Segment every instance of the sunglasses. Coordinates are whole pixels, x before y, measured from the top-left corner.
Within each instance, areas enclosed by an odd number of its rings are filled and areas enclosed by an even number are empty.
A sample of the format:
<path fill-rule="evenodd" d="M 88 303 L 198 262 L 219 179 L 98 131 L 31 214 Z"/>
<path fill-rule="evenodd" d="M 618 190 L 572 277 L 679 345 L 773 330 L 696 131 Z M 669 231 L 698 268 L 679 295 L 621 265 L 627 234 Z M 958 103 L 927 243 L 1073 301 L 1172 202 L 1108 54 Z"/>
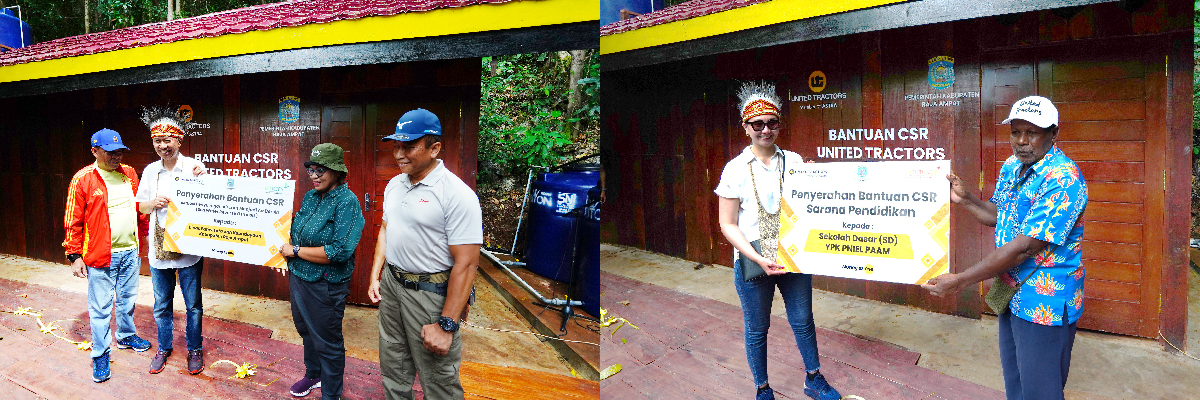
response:
<path fill-rule="evenodd" d="M 309 167 L 306 172 L 310 175 L 314 175 L 318 177 L 322 176 L 327 170 L 325 168 L 321 167 Z"/>
<path fill-rule="evenodd" d="M 777 130 L 780 125 L 780 121 L 777 119 L 772 119 L 766 122 L 760 121 L 747 122 L 755 132 L 761 132 L 765 128 L 772 130 Z"/>

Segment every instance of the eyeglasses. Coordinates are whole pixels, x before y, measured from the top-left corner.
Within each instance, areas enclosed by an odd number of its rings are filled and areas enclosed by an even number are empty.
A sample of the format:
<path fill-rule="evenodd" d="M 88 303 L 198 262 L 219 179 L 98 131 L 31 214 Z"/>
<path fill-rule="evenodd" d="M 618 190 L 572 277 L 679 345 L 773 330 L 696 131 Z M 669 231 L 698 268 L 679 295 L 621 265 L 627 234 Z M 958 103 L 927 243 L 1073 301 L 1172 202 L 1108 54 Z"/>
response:
<path fill-rule="evenodd" d="M 766 122 L 760 121 L 747 122 L 755 132 L 761 132 L 765 128 L 772 130 L 777 130 L 780 125 L 780 121 L 777 119 L 772 119 Z"/>
<path fill-rule="evenodd" d="M 327 170 L 325 168 L 321 167 L 309 167 L 306 172 L 310 175 L 314 175 L 318 177 L 322 176 Z"/>

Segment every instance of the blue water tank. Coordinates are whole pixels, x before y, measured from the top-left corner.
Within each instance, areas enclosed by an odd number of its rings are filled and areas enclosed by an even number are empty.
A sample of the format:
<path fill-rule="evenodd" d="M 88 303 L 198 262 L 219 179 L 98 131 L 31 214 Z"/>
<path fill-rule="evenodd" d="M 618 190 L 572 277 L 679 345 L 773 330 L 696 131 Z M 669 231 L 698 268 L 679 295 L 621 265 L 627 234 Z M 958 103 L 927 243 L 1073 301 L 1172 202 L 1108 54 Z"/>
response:
<path fill-rule="evenodd" d="M 592 204 L 584 209 L 581 217 L 578 246 L 579 261 L 581 270 L 575 283 L 577 287 L 578 299 L 583 302 L 582 308 L 593 316 L 598 318 L 600 306 L 600 214 L 602 204 L 592 201 L 599 199 L 601 191 L 599 187 L 595 187 L 588 192 L 588 202 Z"/>
<path fill-rule="evenodd" d="M 11 9 L 0 9 L 0 47 L 0 51 L 5 51 L 23 47 L 33 44 L 30 25 L 22 21 L 14 15 Z"/>
<path fill-rule="evenodd" d="M 530 206 L 528 242 L 524 251 L 526 266 L 529 270 L 544 277 L 563 282 L 571 282 L 571 267 L 579 236 L 577 229 L 583 228 L 577 225 L 583 210 L 575 210 L 587 204 L 587 191 L 596 186 L 600 178 L 599 165 L 586 164 L 571 167 L 559 173 L 541 173 L 532 184 L 532 202 Z"/>
<path fill-rule="evenodd" d="M 620 11 L 623 9 L 641 14 L 649 13 L 664 8 L 664 0 L 606 0 L 600 2 L 601 12 L 601 25 L 606 25 L 620 20 Z"/>

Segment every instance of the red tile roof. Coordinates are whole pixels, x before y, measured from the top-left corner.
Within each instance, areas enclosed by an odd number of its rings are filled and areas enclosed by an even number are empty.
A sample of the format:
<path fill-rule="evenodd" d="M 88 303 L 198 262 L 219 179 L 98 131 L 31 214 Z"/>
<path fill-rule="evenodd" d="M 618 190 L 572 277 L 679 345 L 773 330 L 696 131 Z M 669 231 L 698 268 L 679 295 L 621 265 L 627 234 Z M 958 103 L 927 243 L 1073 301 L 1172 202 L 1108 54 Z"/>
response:
<path fill-rule="evenodd" d="M 184 19 L 150 24 L 47 41 L 12 51 L 0 53 L 0 66 L 4 66 L 91 54 L 185 40 L 312 24 L 379 16 L 387 16 L 411 12 L 424 12 L 436 9 L 462 7 L 478 4 L 504 3 L 515 0 L 295 0 L 285 2 L 248 7 Z"/>
<path fill-rule="evenodd" d="M 606 36 L 657 25 L 689 19 L 733 9 L 770 1 L 771 0 L 692 0 L 656 11 L 602 26 L 600 36 Z"/>

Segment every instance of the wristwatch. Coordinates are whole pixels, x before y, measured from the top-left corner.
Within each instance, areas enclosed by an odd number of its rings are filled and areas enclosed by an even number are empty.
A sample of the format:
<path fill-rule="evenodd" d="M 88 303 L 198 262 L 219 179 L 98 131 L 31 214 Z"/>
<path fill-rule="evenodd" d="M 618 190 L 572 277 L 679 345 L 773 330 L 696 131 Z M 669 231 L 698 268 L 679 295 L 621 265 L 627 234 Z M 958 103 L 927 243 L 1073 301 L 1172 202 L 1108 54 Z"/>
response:
<path fill-rule="evenodd" d="M 459 324 L 453 319 L 449 317 L 441 316 L 438 320 L 438 325 L 444 330 L 451 333 L 456 332 L 459 328 Z"/>
<path fill-rule="evenodd" d="M 66 256 L 67 260 L 71 263 L 74 263 L 77 259 L 81 257 L 81 254 L 75 253 L 71 253 L 73 254 L 69 254 Z"/>
<path fill-rule="evenodd" d="M 300 249 L 300 246 L 298 245 L 294 245 L 292 246 L 293 252 L 293 257 L 298 257 L 298 253 Z"/>

